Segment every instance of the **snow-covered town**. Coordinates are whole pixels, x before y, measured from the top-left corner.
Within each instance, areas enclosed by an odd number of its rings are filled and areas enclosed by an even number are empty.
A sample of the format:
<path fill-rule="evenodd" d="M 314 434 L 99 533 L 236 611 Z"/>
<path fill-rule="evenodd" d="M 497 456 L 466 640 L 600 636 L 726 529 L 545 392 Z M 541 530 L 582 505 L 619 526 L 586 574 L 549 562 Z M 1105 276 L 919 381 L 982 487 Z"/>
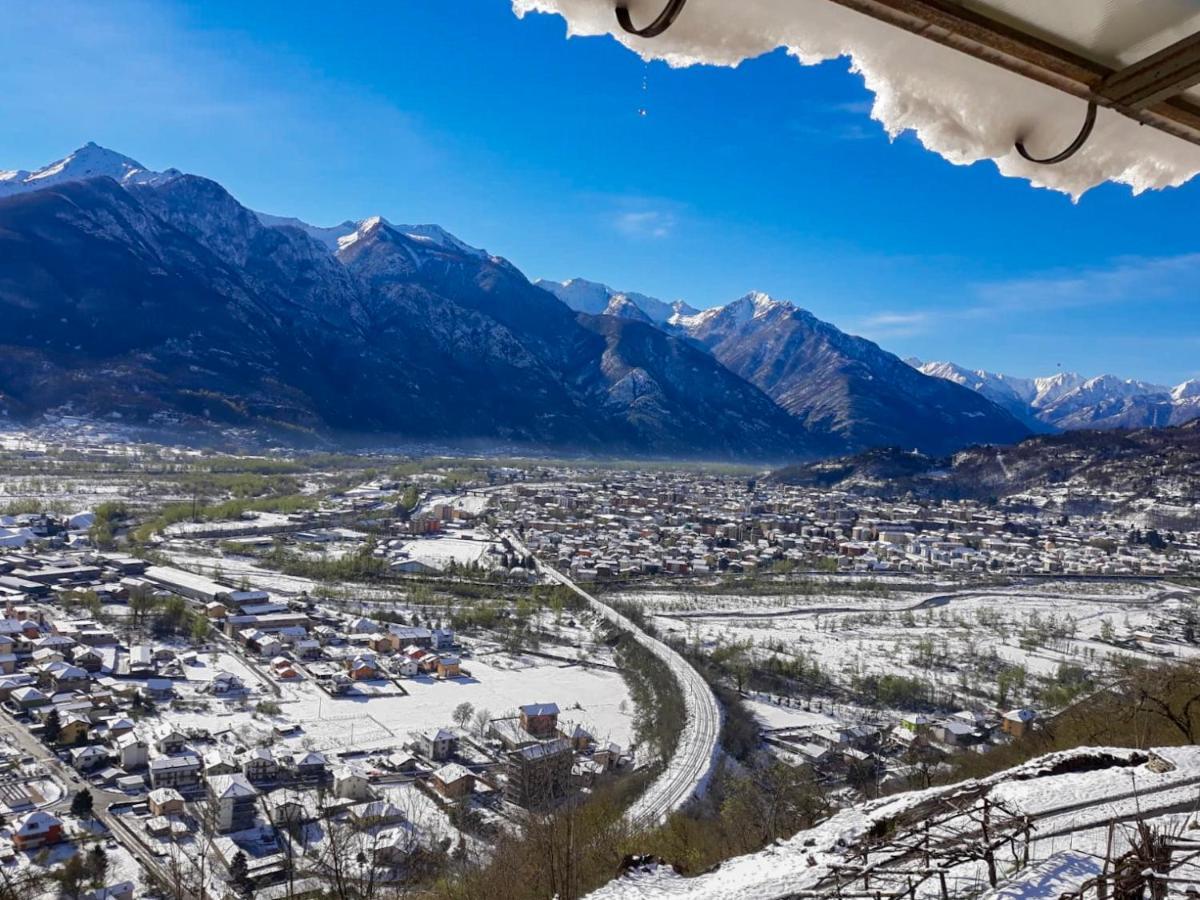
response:
<path fill-rule="evenodd" d="M 532 460 L 230 458 L 118 441 L 116 433 L 65 444 L 9 435 L 0 575 L 0 709 L 9 759 L 4 866 L 37 884 L 78 858 L 95 896 L 140 896 L 171 884 L 180 896 L 219 895 L 231 878 L 268 897 L 318 892 L 352 851 L 353 878 L 408 891 L 467 861 L 487 861 L 543 817 L 617 790 L 641 794 L 629 822 L 662 822 L 714 776 L 721 712 L 702 713 L 714 695 L 692 665 L 737 702 L 756 762 L 801 774 L 832 810 L 935 783 L 960 758 L 1017 743 L 1131 666 L 1196 658 L 1195 531 L 1154 529 L 1159 508 L 1098 495 L 1086 516 L 1063 511 L 1084 497 L 1020 496 L 997 503 L 886 500 L 857 492 L 794 487 L 752 471 L 595 466 Z M 20 475 L 30 461 L 91 475 L 54 480 Z M 204 488 L 189 485 L 214 470 L 272 473 L 208 477 Z M 646 643 L 644 657 L 618 636 L 624 629 Z M 674 708 L 682 733 L 663 733 Z M 237 501 L 251 481 L 257 496 Z"/>

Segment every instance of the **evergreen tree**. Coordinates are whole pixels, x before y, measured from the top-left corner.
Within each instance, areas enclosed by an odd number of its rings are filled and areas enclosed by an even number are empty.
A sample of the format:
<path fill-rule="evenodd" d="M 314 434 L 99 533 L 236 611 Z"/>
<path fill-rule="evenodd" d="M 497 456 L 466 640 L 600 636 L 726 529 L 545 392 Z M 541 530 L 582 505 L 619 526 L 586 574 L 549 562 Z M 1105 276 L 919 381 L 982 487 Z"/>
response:
<path fill-rule="evenodd" d="M 249 876 L 247 856 L 240 850 L 234 854 L 229 866 L 230 882 L 238 896 L 245 898 L 253 897 L 254 888 Z"/>
<path fill-rule="evenodd" d="M 68 858 L 60 869 L 55 871 L 52 876 L 58 884 L 60 897 L 64 900 L 78 900 L 84 895 L 89 879 L 89 874 L 86 864 L 78 853 Z"/>
<path fill-rule="evenodd" d="M 109 862 L 105 849 L 98 843 L 89 854 L 88 861 L 88 865 L 93 881 L 98 885 L 103 885 L 106 877 Z"/>
<path fill-rule="evenodd" d="M 57 709 L 52 709 L 47 715 L 43 724 L 43 737 L 46 743 L 53 744 L 57 742 L 61 733 L 61 720 L 60 715 Z"/>
<path fill-rule="evenodd" d="M 72 799 L 70 809 L 71 814 L 79 818 L 91 818 L 94 810 L 94 799 L 90 791 L 85 788 L 77 792 Z"/>

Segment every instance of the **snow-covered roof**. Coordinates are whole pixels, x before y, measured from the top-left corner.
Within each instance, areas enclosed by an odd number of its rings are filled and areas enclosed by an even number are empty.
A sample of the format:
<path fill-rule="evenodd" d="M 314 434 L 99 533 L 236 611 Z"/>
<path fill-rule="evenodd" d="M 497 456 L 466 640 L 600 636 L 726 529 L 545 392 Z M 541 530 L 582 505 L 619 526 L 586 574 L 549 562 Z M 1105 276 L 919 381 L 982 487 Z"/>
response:
<path fill-rule="evenodd" d="M 243 775 L 235 774 L 212 776 L 208 778 L 208 786 L 213 795 L 218 799 L 252 797 L 257 796 L 257 791 Z"/>
<path fill-rule="evenodd" d="M 1017 721 L 1027 723 L 1033 721 L 1036 717 L 1036 711 L 1028 708 L 1019 708 L 1008 711 L 1004 714 L 1004 718 L 1013 721 Z"/>
<path fill-rule="evenodd" d="M 1200 92 L 1179 77 L 1172 89 L 1170 72 L 1148 80 L 1159 91 L 1143 98 L 1131 93 L 1130 67 L 1200 31 L 1200 8 L 1170 0 L 1056 0 L 982 0 L 960 5 L 831 0 L 758 0 L 750 5 L 719 0 L 689 0 L 675 22 L 661 35 L 645 38 L 626 33 L 618 23 L 611 0 L 512 0 L 515 13 L 554 12 L 567 19 L 569 35 L 611 34 L 640 55 L 679 67 L 703 63 L 728 66 L 782 47 L 803 66 L 847 56 L 875 99 L 871 114 L 891 136 L 912 130 L 925 146 L 956 165 L 992 159 L 1002 173 L 1076 196 L 1106 180 L 1130 185 L 1134 192 L 1180 185 L 1200 172 L 1200 112 Z M 1091 137 L 1073 157 L 1052 166 L 1024 159 L 1015 146 L 1023 140 L 1033 157 L 1045 158 L 1065 149 L 1083 126 L 1089 97 L 1100 103 Z M 630 15 L 637 27 L 650 23 L 664 8 L 666 0 L 630 0 Z"/>
<path fill-rule="evenodd" d="M 559 713 L 559 708 L 556 703 L 535 703 L 525 705 L 521 707 L 521 712 L 530 717 L 551 716 L 557 716 Z"/>
<path fill-rule="evenodd" d="M 474 774 L 463 765 L 455 763 L 451 763 L 442 767 L 433 773 L 432 777 L 445 784 L 452 784 L 466 777 L 470 777 Z"/>

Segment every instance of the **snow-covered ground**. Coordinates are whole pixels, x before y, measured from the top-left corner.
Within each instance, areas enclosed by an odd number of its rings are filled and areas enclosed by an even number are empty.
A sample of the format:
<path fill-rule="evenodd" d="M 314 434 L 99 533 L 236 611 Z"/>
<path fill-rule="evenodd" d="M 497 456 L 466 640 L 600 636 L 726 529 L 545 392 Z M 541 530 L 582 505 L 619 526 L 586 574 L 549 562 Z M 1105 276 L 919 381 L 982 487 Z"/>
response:
<path fill-rule="evenodd" d="M 800 707 L 785 706 L 762 699 L 749 698 L 744 701 L 747 708 L 766 729 L 776 729 L 806 727 L 818 727 L 838 724 L 836 719 L 813 708 L 807 709 Z"/>
<path fill-rule="evenodd" d="M 436 507 L 446 506 L 472 516 L 478 516 L 486 510 L 490 500 L 488 494 L 478 493 L 463 493 L 465 494 L 443 495 L 435 494 L 423 502 L 418 508 L 417 513 L 428 514 Z"/>
<path fill-rule="evenodd" d="M 249 515 L 245 518 L 224 521 L 184 522 L 172 524 L 163 530 L 164 537 L 185 537 L 196 532 L 209 533 L 226 531 L 231 532 L 239 532 L 250 530 L 266 533 L 275 530 L 286 528 L 295 524 L 288 515 L 266 512 L 257 512 Z"/>
<path fill-rule="evenodd" d="M 344 725 L 331 732 L 320 724 L 327 718 L 351 719 L 361 716 L 369 716 L 407 742 L 409 731 L 451 725 L 454 708 L 465 701 L 498 717 L 514 713 L 519 706 L 535 702 L 555 702 L 561 708 L 561 720 L 583 724 L 599 741 L 611 740 L 627 748 L 632 740 L 634 708 L 623 680 L 618 673 L 563 664 L 506 667 L 507 658 L 502 654 L 492 657 L 463 659 L 463 665 L 471 676 L 443 681 L 427 677 L 404 679 L 402 683 L 408 695 L 333 700 L 309 683 L 286 687 L 282 707 L 284 716 L 301 723 L 307 731 L 314 728 L 327 733 L 332 743 L 321 749 L 348 749 L 348 730 Z M 380 735 L 354 738 L 355 749 L 371 749 L 396 743 L 388 736 Z"/>
<path fill-rule="evenodd" d="M 460 537 L 443 536 L 434 538 L 417 539 L 405 542 L 397 548 L 401 557 L 420 562 L 439 570 L 445 570 L 452 562 L 460 566 L 475 564 L 485 568 L 491 568 L 493 564 L 488 552 L 494 543 L 486 532 L 466 532 Z"/>
<path fill-rule="evenodd" d="M 1064 581 L 932 594 L 891 592 L 883 596 L 818 593 L 795 597 L 794 605 L 780 605 L 780 597 L 722 595 L 715 597 L 682 592 L 674 602 L 664 590 L 649 592 L 647 604 L 659 629 L 711 648 L 738 643 L 748 645 L 756 656 L 775 654 L 817 666 L 833 682 L 844 685 L 871 675 L 906 675 L 930 681 L 949 692 L 994 692 L 994 675 L 1004 667 L 1023 667 L 1028 676 L 1055 677 L 1063 665 L 1100 673 L 1108 661 L 1128 656 L 1150 662 L 1165 653 L 1181 658 L 1200 657 L 1197 647 L 1167 641 L 1142 644 L 1140 648 L 1117 647 L 1100 639 L 1104 635 L 1126 635 L 1147 630 L 1182 602 L 1200 600 L 1193 591 L 1162 583 L 1085 583 Z M 641 593 L 627 593 L 621 597 L 641 603 Z M 998 660 L 983 665 L 993 652 Z"/>
<path fill-rule="evenodd" d="M 1070 853 L 1103 859 L 1112 819 L 1128 821 L 1140 814 L 1168 831 L 1194 827 L 1195 798 L 1200 787 L 1200 748 L 1186 747 L 1152 751 L 1159 758 L 1148 764 L 1132 750 L 1091 748 L 1050 755 L 980 781 L 898 795 L 843 810 L 821 824 L 765 850 L 727 861 L 712 873 L 684 879 L 665 866 L 649 866 L 614 881 L 590 895 L 591 900 L 657 900 L 680 897 L 692 900 L 770 900 L 829 884 L 833 866 L 842 865 L 876 823 L 899 821 L 898 829 L 912 828 L 918 836 L 929 809 L 978 809 L 984 795 L 1016 817 L 1029 816 L 1034 827 L 1029 833 L 1029 866 L 1020 866 L 1025 841 L 1018 828 L 1013 846 L 1002 851 L 1001 882 L 995 897 L 1055 897 L 1094 874 L 1088 866 L 1070 867 L 1062 864 Z M 988 888 L 982 859 L 962 863 L 965 854 L 944 869 L 952 896 L 977 896 Z M 977 841 L 978 821 L 965 816 L 936 833 L 938 844 Z M 916 886 L 916 897 L 939 897 L 939 880 L 933 877 Z M 1118 854 L 1126 850 L 1129 831 L 1118 827 L 1114 850 Z M 1070 771 L 1075 760 L 1102 760 L 1092 771 Z M 882 848 L 872 855 L 876 885 L 882 882 L 880 857 L 888 854 Z M 1035 886 L 1049 881 L 1059 889 L 1057 893 L 1038 892 Z M 833 887 L 825 887 L 828 897 L 836 896 Z M 904 859 L 905 850 L 896 857 L 902 867 Z"/>
<path fill-rule="evenodd" d="M 441 680 L 426 676 L 400 679 L 406 695 L 400 695 L 391 684 L 380 683 L 378 693 L 332 698 L 310 680 L 280 684 L 280 698 L 265 690 L 263 678 L 233 654 L 220 652 L 214 662 L 209 654 L 201 654 L 194 665 L 184 667 L 189 686 L 179 688 L 180 695 L 207 706 L 189 710 L 172 710 L 169 721 L 178 728 L 201 729 L 251 744 L 261 739 L 284 745 L 334 752 L 396 748 L 410 741 L 409 732 L 453 725 L 452 712 L 460 703 L 468 702 L 477 710 L 488 710 L 496 717 L 513 714 L 519 705 L 536 702 L 555 702 L 561 709 L 561 721 L 582 724 L 599 741 L 612 741 L 627 749 L 633 738 L 634 706 L 620 673 L 529 657 L 515 658 L 500 652 L 462 660 L 469 677 Z M 252 689 L 249 698 L 215 698 L 198 690 L 220 671 L 235 674 Z M 270 732 L 276 721 L 300 724 L 300 734 L 277 740 Z M 277 717 L 255 713 L 256 704 L 264 700 L 278 703 L 282 713 Z"/>

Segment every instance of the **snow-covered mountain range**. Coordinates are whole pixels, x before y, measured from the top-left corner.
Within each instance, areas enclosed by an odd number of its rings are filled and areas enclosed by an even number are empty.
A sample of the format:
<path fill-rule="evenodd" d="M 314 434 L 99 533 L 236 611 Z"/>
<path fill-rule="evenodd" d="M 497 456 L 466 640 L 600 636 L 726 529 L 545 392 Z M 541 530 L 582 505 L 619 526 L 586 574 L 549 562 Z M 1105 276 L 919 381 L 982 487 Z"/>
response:
<path fill-rule="evenodd" d="M 1025 437 L 1030 429 L 989 399 L 953 388 L 940 378 L 926 377 L 870 341 L 844 333 L 788 301 L 779 300 L 761 292 L 751 292 L 727 304 L 699 311 L 679 301 L 669 306 L 660 300 L 576 278 L 565 282 L 538 282 L 577 311 L 649 321 L 667 333 L 686 338 L 711 353 L 724 366 L 760 389 L 813 432 L 833 434 L 850 447 L 893 445 L 941 453 L 972 443 L 1007 443 Z"/>
<path fill-rule="evenodd" d="M 838 440 L 809 430 L 765 395 L 690 342 L 634 320 L 578 314 L 527 280 L 511 263 L 470 246 L 436 226 L 394 226 L 379 215 L 328 229 L 254 213 L 210 179 L 177 172 L 155 173 L 128 157 L 90 145 L 39 171 L 6 173 L 7 196 L 0 198 L 0 322 L 0 415 L 22 420 L 58 411 L 189 430 L 247 427 L 286 436 L 285 440 L 464 441 L 640 454 L 778 459 L 836 451 Z"/>
<path fill-rule="evenodd" d="M 1200 417 L 1200 380 L 1193 379 L 1171 387 L 1106 374 L 1088 378 L 1075 373 L 1063 372 L 1041 378 L 1021 378 L 979 370 L 971 370 L 951 362 L 908 361 L 925 374 L 945 379 L 972 389 L 1008 410 L 1035 430 L 1094 428 L 1133 428 L 1178 425 Z"/>
<path fill-rule="evenodd" d="M 708 311 L 579 278 L 531 283 L 511 264 L 434 225 L 395 225 L 379 215 L 326 227 L 248 209 L 214 181 L 172 169 L 156 173 L 127 156 L 90 144 L 39 170 L 0 172 L 0 314 L 7 324 L 0 346 L 0 413 L 20 417 L 56 410 L 162 422 L 261 426 L 300 433 L 492 440 L 603 450 L 780 459 L 894 446 L 941 454 L 970 444 L 1011 443 L 1036 430 L 1148 418 L 1163 425 L 1200 401 L 1200 384 L 1181 385 L 1175 392 L 1113 379 L 1016 379 L 934 365 L 918 370 L 869 341 L 849 335 L 789 302 L 755 292 Z"/>

